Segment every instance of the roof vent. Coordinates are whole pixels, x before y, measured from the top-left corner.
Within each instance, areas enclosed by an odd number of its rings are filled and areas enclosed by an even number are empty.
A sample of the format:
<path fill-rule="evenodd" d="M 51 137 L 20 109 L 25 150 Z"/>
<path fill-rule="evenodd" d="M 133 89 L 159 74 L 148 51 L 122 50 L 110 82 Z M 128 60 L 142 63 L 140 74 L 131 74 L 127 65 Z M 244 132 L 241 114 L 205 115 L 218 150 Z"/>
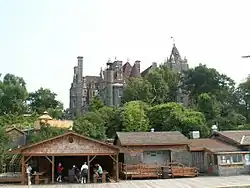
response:
<path fill-rule="evenodd" d="M 198 131 L 191 131 L 190 134 L 191 139 L 199 139 L 200 137 L 200 132 Z"/>
<path fill-rule="evenodd" d="M 154 132 L 154 128 L 151 128 L 151 132 Z"/>
<path fill-rule="evenodd" d="M 218 127 L 216 124 L 214 126 L 213 124 L 211 128 L 212 130 L 214 132 L 218 131 Z"/>

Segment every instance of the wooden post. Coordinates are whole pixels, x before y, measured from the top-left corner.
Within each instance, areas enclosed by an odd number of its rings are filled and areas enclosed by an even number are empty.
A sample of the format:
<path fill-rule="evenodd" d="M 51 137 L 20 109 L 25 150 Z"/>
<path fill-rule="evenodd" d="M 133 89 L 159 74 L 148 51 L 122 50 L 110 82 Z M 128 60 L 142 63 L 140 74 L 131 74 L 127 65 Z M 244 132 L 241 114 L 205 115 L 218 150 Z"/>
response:
<path fill-rule="evenodd" d="M 116 157 L 116 181 L 119 182 L 119 154 L 117 154 Z"/>
<path fill-rule="evenodd" d="M 24 184 L 25 184 L 25 160 L 23 155 L 22 158 L 21 163 L 22 167 L 21 170 L 22 168 L 21 175 L 21 179 L 22 179 L 21 183 Z"/>
<path fill-rule="evenodd" d="M 52 164 L 51 162 L 52 168 L 52 184 L 54 184 L 55 175 L 54 177 L 55 173 L 55 156 L 52 156 Z"/>
<path fill-rule="evenodd" d="M 87 182 L 90 183 L 90 158 L 88 154 L 87 158 L 88 170 L 88 177 L 86 178 L 88 178 Z"/>

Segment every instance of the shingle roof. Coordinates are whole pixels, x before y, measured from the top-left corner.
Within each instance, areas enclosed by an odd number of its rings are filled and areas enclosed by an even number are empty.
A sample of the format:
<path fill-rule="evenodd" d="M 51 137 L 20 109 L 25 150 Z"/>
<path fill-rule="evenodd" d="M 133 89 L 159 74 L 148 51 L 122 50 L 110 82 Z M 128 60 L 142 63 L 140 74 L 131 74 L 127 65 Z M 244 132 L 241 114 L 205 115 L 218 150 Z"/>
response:
<path fill-rule="evenodd" d="M 139 78 L 141 77 L 141 75 L 136 64 L 134 64 L 131 71 L 130 76 L 130 77 Z"/>
<path fill-rule="evenodd" d="M 237 143 L 238 144 L 242 145 L 242 144 L 246 145 L 250 145 L 250 139 L 248 138 L 250 135 L 250 130 L 239 130 L 235 131 L 219 131 L 215 133 L 218 134 L 230 139 L 231 140 Z"/>
<path fill-rule="evenodd" d="M 128 62 L 126 62 L 123 66 L 123 72 L 125 76 L 129 76 L 131 72 L 132 68 L 131 64 Z"/>
<path fill-rule="evenodd" d="M 232 151 L 236 151 L 240 150 L 236 147 L 223 142 L 215 139 L 204 138 L 206 139 L 194 139 L 190 140 L 190 142 L 189 147 L 191 151 L 203 150 L 206 149 L 211 151 L 212 152 L 221 152 Z"/>
<path fill-rule="evenodd" d="M 180 144 L 184 144 L 188 143 L 188 138 L 178 131 L 171 131 L 169 132 L 117 132 L 117 136 L 123 146 L 130 145 L 165 145 Z"/>

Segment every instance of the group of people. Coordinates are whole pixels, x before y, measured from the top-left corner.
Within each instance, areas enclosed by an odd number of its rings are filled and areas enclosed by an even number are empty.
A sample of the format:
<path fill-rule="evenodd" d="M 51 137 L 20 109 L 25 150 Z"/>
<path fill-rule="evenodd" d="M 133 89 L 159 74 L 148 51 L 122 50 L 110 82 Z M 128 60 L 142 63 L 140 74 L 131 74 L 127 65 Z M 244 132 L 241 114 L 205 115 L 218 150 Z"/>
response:
<path fill-rule="evenodd" d="M 89 168 L 86 162 L 84 162 L 84 163 L 81 167 L 81 169 L 80 169 L 75 165 L 74 164 L 72 168 L 74 175 L 74 177 L 77 182 L 81 182 L 82 184 L 87 182 L 87 180 L 88 172 Z M 58 182 L 62 182 L 62 172 L 64 168 L 63 167 L 61 163 L 59 163 L 57 169 L 57 176 L 58 174 L 57 180 Z M 94 176 L 97 177 L 102 176 L 103 171 L 101 166 L 98 164 L 96 164 L 94 170 Z"/>

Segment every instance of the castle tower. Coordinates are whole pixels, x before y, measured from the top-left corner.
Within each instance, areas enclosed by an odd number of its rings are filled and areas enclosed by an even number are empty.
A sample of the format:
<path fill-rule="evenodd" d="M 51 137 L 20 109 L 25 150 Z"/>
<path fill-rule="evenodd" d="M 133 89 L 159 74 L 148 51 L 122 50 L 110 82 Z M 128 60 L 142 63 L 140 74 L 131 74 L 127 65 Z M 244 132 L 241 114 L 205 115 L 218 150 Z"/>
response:
<path fill-rule="evenodd" d="M 83 91 L 83 58 L 84 57 L 81 56 L 77 57 L 77 66 L 74 67 L 74 72 L 73 81 L 71 85 L 70 92 L 70 102 L 69 106 L 72 119 L 74 117 L 75 117 L 78 112 L 80 112 L 83 104 L 82 105 Z"/>

